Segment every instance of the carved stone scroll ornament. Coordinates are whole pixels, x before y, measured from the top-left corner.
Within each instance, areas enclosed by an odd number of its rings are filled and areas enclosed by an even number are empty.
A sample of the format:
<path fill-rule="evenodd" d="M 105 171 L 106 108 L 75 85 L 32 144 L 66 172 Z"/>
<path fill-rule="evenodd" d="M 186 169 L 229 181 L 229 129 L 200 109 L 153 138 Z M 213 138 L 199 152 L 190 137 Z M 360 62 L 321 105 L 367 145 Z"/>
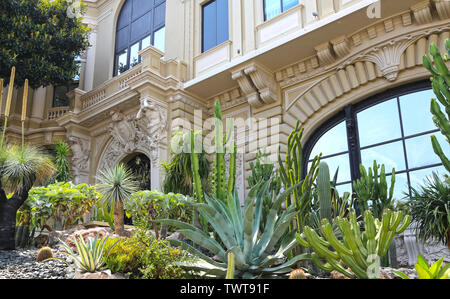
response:
<path fill-rule="evenodd" d="M 109 132 L 112 138 L 106 147 L 100 160 L 99 167 L 100 171 L 113 167 L 129 154 L 136 152 L 142 152 L 148 156 L 154 165 L 159 161 L 159 155 L 161 146 L 167 142 L 167 111 L 149 98 L 143 98 L 141 101 L 141 107 L 137 115 L 124 115 L 123 113 L 115 111 L 111 113 L 111 123 L 109 127 Z"/>

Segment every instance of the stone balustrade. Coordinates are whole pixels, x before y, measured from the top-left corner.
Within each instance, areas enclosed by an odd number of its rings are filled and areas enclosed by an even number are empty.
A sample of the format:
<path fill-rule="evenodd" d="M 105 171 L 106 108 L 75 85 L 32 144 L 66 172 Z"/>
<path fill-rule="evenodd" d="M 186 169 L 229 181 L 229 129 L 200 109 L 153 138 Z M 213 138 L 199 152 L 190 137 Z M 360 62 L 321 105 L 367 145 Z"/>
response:
<path fill-rule="evenodd" d="M 50 121 L 55 120 L 64 115 L 69 111 L 70 111 L 70 107 L 66 106 L 62 107 L 59 107 L 49 108 L 47 114 L 47 120 Z"/>

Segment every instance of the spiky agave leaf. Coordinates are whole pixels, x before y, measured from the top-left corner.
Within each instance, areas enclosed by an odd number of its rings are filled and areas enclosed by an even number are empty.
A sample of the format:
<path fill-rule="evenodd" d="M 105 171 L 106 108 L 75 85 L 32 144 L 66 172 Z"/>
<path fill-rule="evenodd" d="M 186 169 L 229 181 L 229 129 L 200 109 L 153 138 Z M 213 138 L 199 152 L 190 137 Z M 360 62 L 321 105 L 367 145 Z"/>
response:
<path fill-rule="evenodd" d="M 4 151 L 3 157 L 0 157 L 3 161 L 2 174 L 2 182 L 4 187 L 12 192 L 16 191 L 23 186 L 33 186 L 35 182 L 40 182 L 51 176 L 55 169 L 50 157 L 46 155 L 36 147 L 27 145 L 23 147 L 13 146 Z"/>
<path fill-rule="evenodd" d="M 99 179 L 101 183 L 99 184 L 97 189 L 103 196 L 104 203 L 106 203 L 109 208 L 114 207 L 115 204 L 123 201 L 128 200 L 133 193 L 138 191 L 138 183 L 136 182 L 131 170 L 127 168 L 124 164 L 118 164 L 112 168 L 104 171 L 100 172 Z"/>

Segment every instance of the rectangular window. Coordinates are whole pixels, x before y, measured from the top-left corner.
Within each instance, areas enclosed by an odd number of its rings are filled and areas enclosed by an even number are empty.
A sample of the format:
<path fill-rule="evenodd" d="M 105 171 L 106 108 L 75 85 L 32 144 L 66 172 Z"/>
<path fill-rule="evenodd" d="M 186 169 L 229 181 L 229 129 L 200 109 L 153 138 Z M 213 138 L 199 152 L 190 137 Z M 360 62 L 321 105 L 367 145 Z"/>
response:
<path fill-rule="evenodd" d="M 264 19 L 265 21 L 269 20 L 282 13 L 299 4 L 299 0 L 264 0 Z"/>
<path fill-rule="evenodd" d="M 228 0 L 215 0 L 209 2 L 202 7 L 203 18 L 202 21 L 202 30 L 203 34 L 202 39 L 202 52 L 208 51 L 210 49 L 228 40 L 229 38 L 229 32 L 228 9 Z"/>

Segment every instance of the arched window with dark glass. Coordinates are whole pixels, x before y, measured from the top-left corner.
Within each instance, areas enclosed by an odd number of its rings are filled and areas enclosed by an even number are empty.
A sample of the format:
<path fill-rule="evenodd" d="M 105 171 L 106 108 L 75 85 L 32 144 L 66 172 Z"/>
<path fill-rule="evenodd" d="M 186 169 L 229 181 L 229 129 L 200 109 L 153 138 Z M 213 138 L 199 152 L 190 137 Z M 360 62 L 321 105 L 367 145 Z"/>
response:
<path fill-rule="evenodd" d="M 359 168 L 360 163 L 367 168 L 373 166 L 374 161 L 385 165 L 388 183 L 394 167 L 396 179 L 394 193 L 394 197 L 398 200 L 405 197 L 404 192 L 408 193 L 411 187 L 415 188 L 422 184 L 426 178 L 434 172 L 445 173 L 445 169 L 438 157 L 433 150 L 430 136 L 434 134 L 442 145 L 446 143 L 443 136 L 434 124 L 430 110 L 430 100 L 435 97 L 429 82 L 420 82 L 392 90 L 357 104 L 349 106 L 319 128 L 308 141 L 305 146 L 305 159 L 310 162 L 317 155 L 322 153 L 322 161 L 327 162 L 332 176 L 338 168 L 338 192 L 352 192 L 352 182 L 360 177 Z M 444 149 L 445 155 L 450 156 L 450 150 L 448 146 Z"/>
<path fill-rule="evenodd" d="M 132 67 L 141 62 L 138 52 L 143 49 L 151 45 L 164 52 L 165 48 L 165 24 L 166 4 L 166 0 L 127 0 L 122 8 L 117 22 L 116 37 L 115 62 L 114 75 L 120 74 Z"/>

